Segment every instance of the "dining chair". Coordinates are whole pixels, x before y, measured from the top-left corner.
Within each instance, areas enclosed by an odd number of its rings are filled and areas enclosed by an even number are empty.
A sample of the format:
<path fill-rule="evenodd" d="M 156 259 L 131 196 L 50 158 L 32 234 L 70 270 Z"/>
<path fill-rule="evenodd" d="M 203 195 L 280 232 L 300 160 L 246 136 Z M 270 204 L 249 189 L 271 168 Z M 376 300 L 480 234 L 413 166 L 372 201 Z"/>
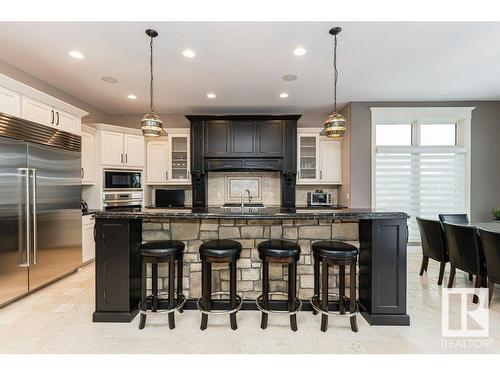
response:
<path fill-rule="evenodd" d="M 443 222 L 447 222 L 457 224 L 469 224 L 469 219 L 467 214 L 439 214 L 438 216 L 440 221 Z M 469 273 L 469 280 L 473 282 L 473 275 Z"/>
<path fill-rule="evenodd" d="M 457 268 L 468 273 L 476 276 L 476 280 L 475 287 L 478 288 L 482 286 L 486 286 L 486 267 L 484 259 L 484 255 L 479 236 L 475 227 L 467 225 L 454 224 L 446 222 L 443 222 L 444 229 L 446 236 L 448 247 L 451 268 L 450 273 L 448 288 L 452 288 L 456 271 Z M 475 294 L 472 302 L 477 303 L 479 298 Z"/>
<path fill-rule="evenodd" d="M 493 294 L 494 284 L 500 284 L 500 233 L 487 230 L 483 229 L 479 229 L 479 234 L 483 247 L 485 256 L 486 264 L 486 268 L 488 280 L 489 298 L 489 303 L 490 305 Z"/>
<path fill-rule="evenodd" d="M 443 228 L 441 222 L 437 220 L 433 220 L 417 217 L 416 219 L 419 229 L 421 239 L 423 256 L 420 272 L 421 277 L 427 270 L 428 264 L 430 258 L 440 262 L 440 267 L 438 281 L 438 285 L 442 285 L 443 277 L 446 264 L 449 260 L 448 250 L 447 250 Z"/>

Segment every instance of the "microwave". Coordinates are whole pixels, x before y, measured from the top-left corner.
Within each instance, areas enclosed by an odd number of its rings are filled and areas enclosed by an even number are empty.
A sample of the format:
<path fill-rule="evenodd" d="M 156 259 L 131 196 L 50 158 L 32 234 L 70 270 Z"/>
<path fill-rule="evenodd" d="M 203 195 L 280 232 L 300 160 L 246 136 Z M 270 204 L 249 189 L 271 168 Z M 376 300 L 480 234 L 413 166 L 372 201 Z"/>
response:
<path fill-rule="evenodd" d="M 104 170 L 104 190 L 142 190 L 142 172 L 140 171 L 109 170 Z"/>
<path fill-rule="evenodd" d="M 320 190 L 318 190 L 314 192 L 308 192 L 307 195 L 307 202 L 308 206 L 331 206 L 332 204 L 332 193 L 330 192 L 324 192 Z"/>

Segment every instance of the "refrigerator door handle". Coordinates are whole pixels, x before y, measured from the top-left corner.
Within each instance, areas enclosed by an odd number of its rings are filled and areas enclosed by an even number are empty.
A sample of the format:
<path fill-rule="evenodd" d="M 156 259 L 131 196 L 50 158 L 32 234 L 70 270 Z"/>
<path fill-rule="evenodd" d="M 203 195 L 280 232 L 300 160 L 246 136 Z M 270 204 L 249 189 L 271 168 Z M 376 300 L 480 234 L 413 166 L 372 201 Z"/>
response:
<path fill-rule="evenodd" d="M 33 259 L 32 263 L 33 265 L 37 264 L 37 255 L 38 250 L 37 243 L 37 203 L 36 184 L 37 180 L 36 169 L 31 169 L 32 173 L 32 198 L 33 212 L 32 210 L 33 218 Z"/>
<path fill-rule="evenodd" d="M 25 252 L 26 256 L 25 258 L 26 260 L 25 262 L 20 264 L 20 267 L 29 267 L 31 263 L 30 256 L 30 249 L 31 233 L 30 224 L 29 191 L 29 168 L 17 168 L 20 173 L 24 172 L 24 179 L 25 177 L 24 183 L 25 195 L 24 199 L 26 220 L 25 222 L 26 230 L 26 242 L 25 249 L 19 249 Z"/>

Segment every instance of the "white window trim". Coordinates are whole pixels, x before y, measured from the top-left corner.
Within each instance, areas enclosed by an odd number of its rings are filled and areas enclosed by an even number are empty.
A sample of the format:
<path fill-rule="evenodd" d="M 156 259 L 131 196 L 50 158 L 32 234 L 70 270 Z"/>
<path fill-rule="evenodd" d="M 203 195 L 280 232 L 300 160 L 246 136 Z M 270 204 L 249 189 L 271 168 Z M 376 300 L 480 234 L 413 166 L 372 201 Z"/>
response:
<path fill-rule="evenodd" d="M 466 153 L 466 167 L 465 174 L 466 178 L 465 189 L 465 201 L 466 213 L 470 218 L 471 164 L 471 124 L 472 112 L 476 107 L 370 107 L 371 116 L 371 206 L 375 209 L 375 191 L 376 187 L 375 182 L 375 157 L 377 149 L 389 149 L 396 151 L 399 146 L 376 146 L 376 133 L 375 128 L 376 124 L 429 123 L 448 123 L 453 122 L 457 124 L 457 146 L 461 146 Z M 417 148 L 421 150 L 424 148 L 434 150 L 443 149 L 443 147 L 454 147 L 452 146 L 421 146 Z M 412 128 L 412 137 L 419 142 L 418 126 Z"/>

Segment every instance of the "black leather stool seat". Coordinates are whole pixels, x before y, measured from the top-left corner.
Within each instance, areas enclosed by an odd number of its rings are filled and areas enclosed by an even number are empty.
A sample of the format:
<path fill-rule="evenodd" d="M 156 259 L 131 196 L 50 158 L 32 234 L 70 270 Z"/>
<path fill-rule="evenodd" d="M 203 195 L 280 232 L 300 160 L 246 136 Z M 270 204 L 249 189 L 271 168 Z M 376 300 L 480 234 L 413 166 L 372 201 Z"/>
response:
<path fill-rule="evenodd" d="M 276 239 L 261 242 L 258 246 L 258 251 L 260 255 L 278 258 L 292 257 L 296 260 L 299 260 L 301 251 L 299 244 L 289 241 L 282 240 Z"/>
<path fill-rule="evenodd" d="M 155 241 L 149 241 L 143 244 L 139 247 L 140 254 L 147 257 L 166 257 L 179 254 L 183 252 L 185 247 L 184 243 L 180 241 L 172 240 L 157 240 Z"/>
<path fill-rule="evenodd" d="M 235 255 L 237 260 L 242 252 L 242 247 L 240 243 L 236 241 L 227 239 L 220 240 L 210 240 L 199 246 L 200 256 L 220 257 L 235 257 Z"/>
<path fill-rule="evenodd" d="M 311 246 L 312 251 L 314 255 L 322 256 L 322 257 L 339 259 L 356 257 L 359 253 L 358 249 L 354 246 L 344 242 L 338 241 L 327 240 L 323 241 L 314 242 Z"/>

